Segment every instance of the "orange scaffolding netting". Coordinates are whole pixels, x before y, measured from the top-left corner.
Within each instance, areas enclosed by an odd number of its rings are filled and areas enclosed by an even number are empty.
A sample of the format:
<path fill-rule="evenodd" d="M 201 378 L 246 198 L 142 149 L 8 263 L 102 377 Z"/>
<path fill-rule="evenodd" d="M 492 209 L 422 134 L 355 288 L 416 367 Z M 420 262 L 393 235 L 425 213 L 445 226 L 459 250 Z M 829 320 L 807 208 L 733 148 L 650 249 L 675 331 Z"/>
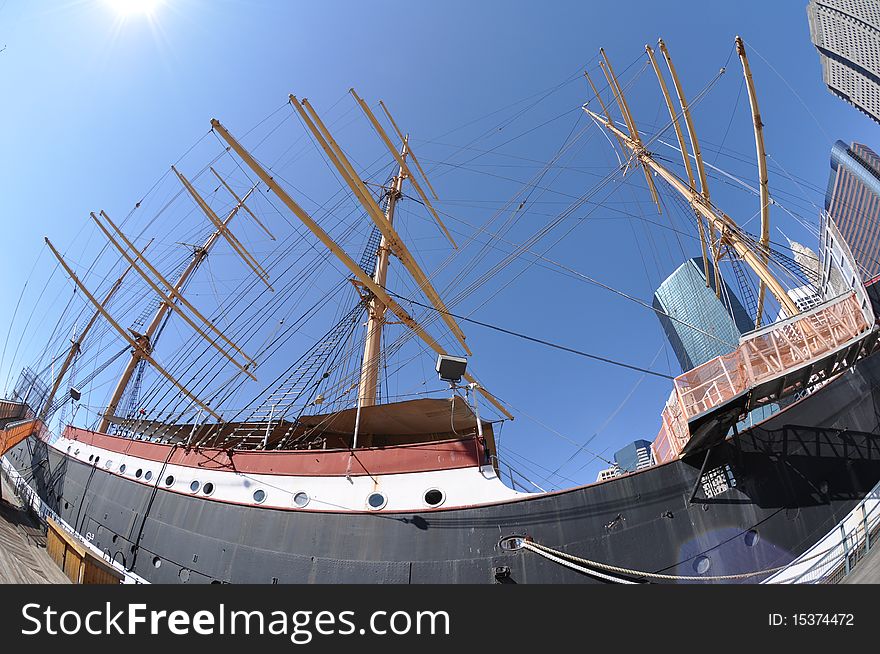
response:
<path fill-rule="evenodd" d="M 731 353 L 714 358 L 674 379 L 674 388 L 661 414 L 662 425 L 653 445 L 655 461 L 661 463 L 677 458 L 690 438 L 688 420 L 722 405 L 765 382 L 780 378 L 793 371 L 836 351 L 863 333 L 869 326 L 855 294 L 851 293 L 839 300 L 778 324 L 743 337 L 738 348 Z"/>

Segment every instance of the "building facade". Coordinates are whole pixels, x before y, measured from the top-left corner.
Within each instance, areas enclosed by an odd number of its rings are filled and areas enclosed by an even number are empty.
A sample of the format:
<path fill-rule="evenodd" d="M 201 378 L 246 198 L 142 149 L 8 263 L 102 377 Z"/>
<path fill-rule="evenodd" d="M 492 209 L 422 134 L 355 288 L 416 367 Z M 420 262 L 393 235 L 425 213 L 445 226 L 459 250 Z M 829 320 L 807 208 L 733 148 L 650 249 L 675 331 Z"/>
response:
<path fill-rule="evenodd" d="M 865 145 L 854 143 L 849 147 L 842 141 L 836 141 L 831 152 L 831 172 L 825 198 L 825 207 L 850 249 L 863 278 L 866 282 L 880 274 L 880 157 Z"/>
<path fill-rule="evenodd" d="M 652 451 L 652 442 L 645 440 L 636 440 L 617 451 L 614 455 L 614 463 L 608 468 L 599 471 L 595 481 L 600 482 L 631 472 L 653 466 L 655 463 Z"/>
<path fill-rule="evenodd" d="M 822 292 L 820 286 L 820 261 L 818 255 L 810 248 L 793 240 L 788 239 L 795 263 L 801 271 L 800 276 L 808 283 L 788 290 L 787 293 L 798 309 L 799 313 L 809 311 L 823 302 Z M 776 320 L 781 320 L 789 317 L 782 306 Z"/>
<path fill-rule="evenodd" d="M 617 465 L 614 465 L 606 469 L 600 470 L 595 481 L 600 482 L 619 476 L 622 473 Z"/>
<path fill-rule="evenodd" d="M 811 0 L 807 8 L 811 39 L 819 52 L 824 82 L 832 93 L 845 100 L 875 120 L 880 123 L 880 4 L 875 0 Z"/>
<path fill-rule="evenodd" d="M 615 453 L 614 459 L 621 473 L 627 472 L 631 472 L 652 466 L 654 463 L 651 448 L 651 442 L 644 440 L 636 440 Z"/>
<path fill-rule="evenodd" d="M 683 371 L 689 370 L 711 359 L 734 350 L 738 345 L 740 336 L 754 328 L 754 322 L 737 297 L 722 279 L 721 299 L 716 295 L 714 273 L 711 265 L 708 287 L 702 258 L 694 258 L 687 261 L 662 282 L 654 294 L 653 305 L 666 335 Z"/>

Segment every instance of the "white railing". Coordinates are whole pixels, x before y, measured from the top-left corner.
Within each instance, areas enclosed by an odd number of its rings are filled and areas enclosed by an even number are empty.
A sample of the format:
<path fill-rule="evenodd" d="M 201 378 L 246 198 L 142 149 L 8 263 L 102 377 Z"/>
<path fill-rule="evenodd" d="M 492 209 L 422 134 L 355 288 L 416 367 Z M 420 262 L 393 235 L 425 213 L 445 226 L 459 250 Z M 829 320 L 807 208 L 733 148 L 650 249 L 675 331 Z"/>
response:
<path fill-rule="evenodd" d="M 16 494 L 22 501 L 36 512 L 41 522 L 45 523 L 50 516 L 60 527 L 79 543 L 93 552 L 103 560 L 124 575 L 123 583 L 143 584 L 148 582 L 138 575 L 128 570 L 116 560 L 109 557 L 106 552 L 101 551 L 77 532 L 40 498 L 38 494 L 28 485 L 26 481 L 11 464 L 7 461 L 6 457 L 0 457 L 0 469 L 8 478 Z"/>
<path fill-rule="evenodd" d="M 820 584 L 837 583 L 850 573 L 856 564 L 870 552 L 877 547 L 880 540 L 880 483 L 878 483 L 854 509 L 823 538 L 785 568 L 766 579 L 761 583 L 788 584 Z"/>

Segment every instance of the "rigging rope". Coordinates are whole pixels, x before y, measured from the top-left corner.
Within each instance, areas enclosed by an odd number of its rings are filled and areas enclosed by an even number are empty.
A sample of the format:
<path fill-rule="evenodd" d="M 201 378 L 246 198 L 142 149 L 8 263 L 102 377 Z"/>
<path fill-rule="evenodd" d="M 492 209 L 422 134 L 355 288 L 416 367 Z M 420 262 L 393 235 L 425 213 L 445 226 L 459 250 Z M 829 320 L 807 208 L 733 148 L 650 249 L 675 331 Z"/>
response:
<path fill-rule="evenodd" d="M 660 372 L 589 353 L 500 327 L 487 323 L 439 309 L 430 305 L 421 303 L 417 301 L 386 290 L 391 295 L 426 309 L 432 310 L 439 313 L 444 313 L 458 320 L 470 323 L 533 342 L 595 360 L 666 379 L 674 380 L 674 377 Z"/>

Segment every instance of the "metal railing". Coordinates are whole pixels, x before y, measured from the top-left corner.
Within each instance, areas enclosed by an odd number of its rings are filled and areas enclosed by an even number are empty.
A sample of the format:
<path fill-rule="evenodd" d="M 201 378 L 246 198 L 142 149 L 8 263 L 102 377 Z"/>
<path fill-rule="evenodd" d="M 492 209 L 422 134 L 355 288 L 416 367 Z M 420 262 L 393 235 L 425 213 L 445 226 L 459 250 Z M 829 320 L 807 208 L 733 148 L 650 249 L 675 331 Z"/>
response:
<path fill-rule="evenodd" d="M 738 347 L 734 351 L 714 358 L 676 377 L 673 391 L 662 413 L 661 429 L 654 441 L 654 459 L 661 463 L 676 458 L 690 439 L 689 421 L 729 402 L 746 392 L 777 379 L 790 385 L 777 389 L 776 396 L 751 398 L 746 408 L 750 410 L 801 390 L 800 381 L 786 379 L 786 375 L 837 354 L 838 360 L 831 359 L 826 370 L 814 372 L 812 383 L 831 376 L 854 364 L 855 357 L 842 357 L 870 328 L 855 293 L 850 293 L 792 318 L 765 327 L 743 336 Z"/>
<path fill-rule="evenodd" d="M 132 571 L 128 570 L 105 551 L 100 550 L 92 543 L 84 538 L 57 513 L 45 503 L 36 491 L 28 484 L 26 480 L 5 457 L 0 456 L 0 474 L 5 475 L 9 482 L 15 494 L 22 502 L 25 509 L 30 511 L 37 517 L 41 524 L 45 526 L 48 518 L 52 518 L 58 526 L 74 539 L 78 543 L 87 548 L 115 569 L 123 574 L 123 583 L 147 583 L 144 579 Z"/>
<path fill-rule="evenodd" d="M 878 547 L 880 543 L 880 483 L 878 483 L 854 509 L 833 529 L 810 549 L 784 569 L 769 577 L 764 583 L 805 584 L 832 584 L 841 582 L 869 552 Z"/>

